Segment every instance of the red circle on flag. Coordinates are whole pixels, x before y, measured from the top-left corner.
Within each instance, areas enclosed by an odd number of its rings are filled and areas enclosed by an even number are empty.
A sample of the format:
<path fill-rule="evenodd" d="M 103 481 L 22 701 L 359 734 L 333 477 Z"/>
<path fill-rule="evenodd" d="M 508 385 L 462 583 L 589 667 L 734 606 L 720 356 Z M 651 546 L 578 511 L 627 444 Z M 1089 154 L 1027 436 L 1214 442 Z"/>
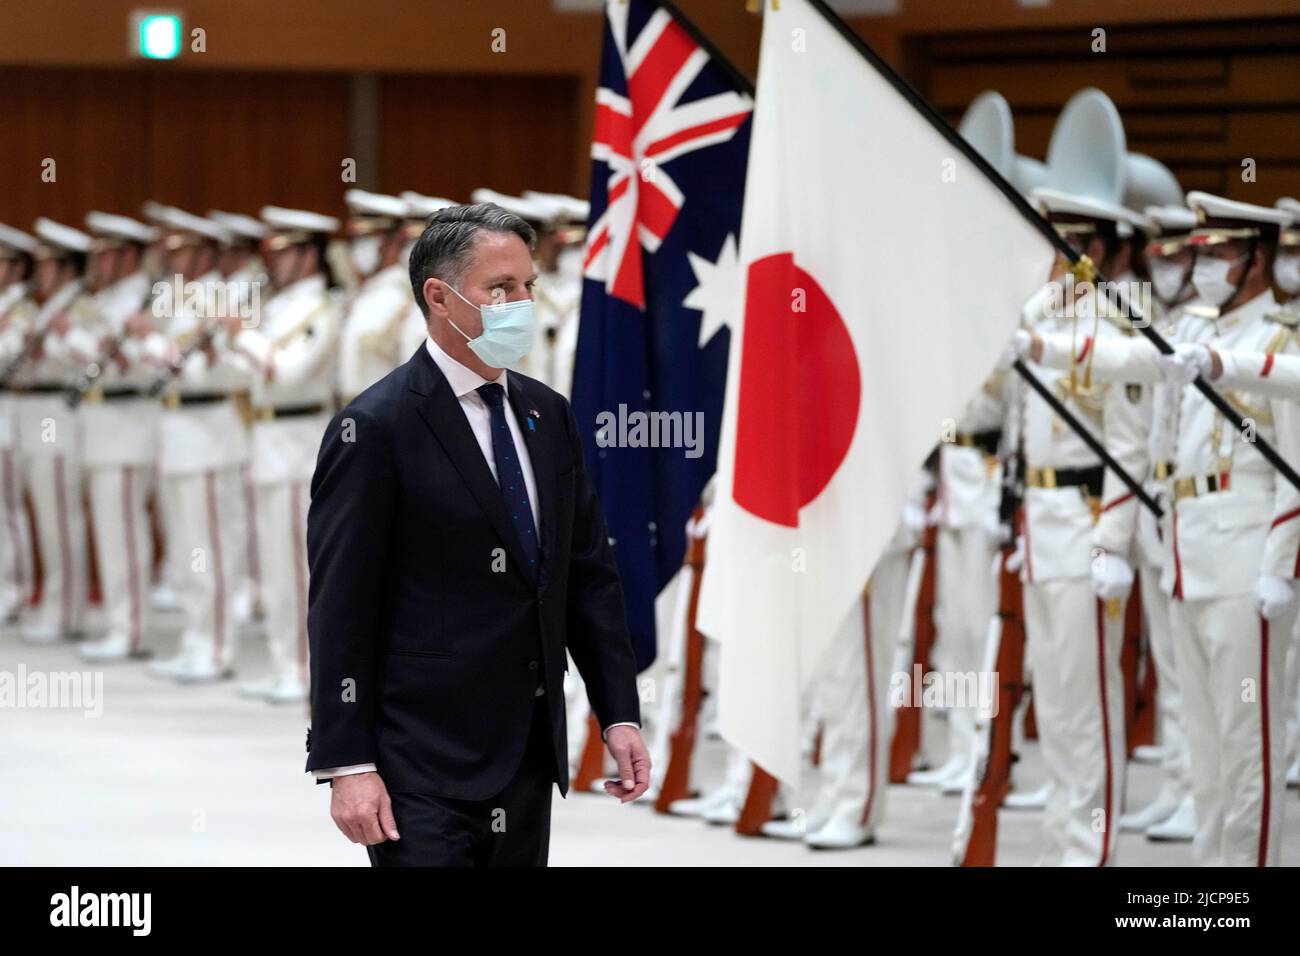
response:
<path fill-rule="evenodd" d="M 733 497 L 742 508 L 759 517 L 786 526 L 797 527 L 799 510 L 821 494 L 847 455 L 856 427 L 861 396 L 860 370 L 850 334 L 833 302 L 812 276 L 795 263 L 793 253 L 779 253 L 755 261 L 748 269 L 743 339 L 741 352 Z"/>

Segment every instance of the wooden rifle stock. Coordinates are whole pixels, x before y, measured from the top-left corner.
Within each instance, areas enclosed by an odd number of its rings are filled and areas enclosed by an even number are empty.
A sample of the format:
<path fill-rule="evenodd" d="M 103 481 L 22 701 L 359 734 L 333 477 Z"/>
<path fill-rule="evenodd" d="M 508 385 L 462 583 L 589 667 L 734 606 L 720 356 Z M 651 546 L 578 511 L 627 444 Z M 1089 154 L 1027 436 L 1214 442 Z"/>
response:
<path fill-rule="evenodd" d="M 922 675 L 928 671 L 932 649 L 935 641 L 934 615 L 937 575 L 937 527 L 929 524 L 924 531 L 921 546 L 923 550 L 925 563 L 914 613 L 915 617 L 911 678 L 919 671 Z M 890 783 L 905 783 L 921 744 L 921 708 L 913 705 L 913 697 L 920 691 L 914 687 L 911 694 L 906 695 L 902 705 L 895 709 L 895 730 L 891 744 L 889 778 Z M 933 506 L 936 495 L 932 494 L 927 499 L 927 514 Z"/>
<path fill-rule="evenodd" d="M 691 797 L 690 772 L 698 734 L 698 718 L 703 695 L 702 672 L 704 641 L 696 626 L 696 621 L 703 571 L 706 558 L 706 535 L 689 534 L 685 563 L 692 573 L 691 589 L 686 622 L 686 644 L 683 662 L 682 695 L 678 724 L 670 738 L 670 751 L 664 777 L 655 804 L 656 812 L 667 813 L 671 802 Z M 697 527 L 703 516 L 703 509 L 697 507 L 692 525 Z"/>
<path fill-rule="evenodd" d="M 1124 675 L 1124 687 L 1126 711 L 1126 748 L 1130 758 L 1136 747 L 1155 743 L 1155 693 L 1156 675 L 1149 633 L 1143 641 L 1143 609 L 1140 587 L 1140 576 L 1136 574 L 1126 607 L 1124 644 L 1121 654 L 1121 665 Z"/>
<path fill-rule="evenodd" d="M 959 861 L 962 866 L 993 866 L 996 861 L 997 811 L 1010 788 L 1011 780 L 1013 726 L 1016 710 L 1024 693 L 1023 676 L 1025 637 L 1022 607 L 1022 586 L 1018 573 L 1007 569 L 1006 564 L 1013 548 L 1003 550 L 999 576 L 999 606 L 1000 630 L 995 672 L 998 684 L 997 710 L 990 721 L 987 759 L 972 800 L 970 829 L 964 855 Z"/>
<path fill-rule="evenodd" d="M 762 836 L 761 826 L 772 819 L 772 805 L 779 786 L 777 779 L 756 764 L 751 762 L 752 774 L 745 801 L 735 828 L 736 833 L 747 836 Z"/>

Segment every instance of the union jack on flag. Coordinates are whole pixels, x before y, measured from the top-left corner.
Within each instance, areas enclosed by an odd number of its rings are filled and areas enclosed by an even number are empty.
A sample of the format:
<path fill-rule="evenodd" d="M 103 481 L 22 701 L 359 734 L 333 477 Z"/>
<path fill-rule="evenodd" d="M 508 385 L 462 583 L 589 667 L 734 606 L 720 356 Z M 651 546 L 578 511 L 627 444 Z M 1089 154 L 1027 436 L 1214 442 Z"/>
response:
<path fill-rule="evenodd" d="M 710 48 L 670 4 L 648 0 L 608 0 L 592 148 L 591 211 L 583 267 L 584 285 L 572 400 L 591 474 L 601 499 L 621 574 L 638 663 L 648 667 L 655 655 L 654 597 L 681 567 L 686 548 L 685 526 L 715 466 L 726 374 L 730 320 L 740 298 L 736 259 L 753 102 L 750 85 Z M 600 430 L 599 415 L 626 413 L 677 413 L 703 423 L 700 448 L 619 446 Z"/>

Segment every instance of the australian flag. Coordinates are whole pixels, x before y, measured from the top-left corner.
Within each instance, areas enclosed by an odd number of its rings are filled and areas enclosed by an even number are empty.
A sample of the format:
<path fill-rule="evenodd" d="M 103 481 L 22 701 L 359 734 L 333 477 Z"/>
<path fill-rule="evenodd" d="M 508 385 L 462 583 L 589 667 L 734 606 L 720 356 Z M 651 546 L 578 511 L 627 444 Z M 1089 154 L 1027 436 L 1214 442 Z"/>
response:
<path fill-rule="evenodd" d="M 638 664 L 642 670 L 655 660 L 655 597 L 682 566 L 687 544 L 685 526 L 715 468 L 725 387 L 730 322 L 740 306 L 737 252 L 752 111 L 752 89 L 670 5 L 649 0 L 608 0 L 592 150 L 591 210 L 583 267 L 584 281 L 572 400 L 591 474 L 602 503 L 620 570 Z"/>

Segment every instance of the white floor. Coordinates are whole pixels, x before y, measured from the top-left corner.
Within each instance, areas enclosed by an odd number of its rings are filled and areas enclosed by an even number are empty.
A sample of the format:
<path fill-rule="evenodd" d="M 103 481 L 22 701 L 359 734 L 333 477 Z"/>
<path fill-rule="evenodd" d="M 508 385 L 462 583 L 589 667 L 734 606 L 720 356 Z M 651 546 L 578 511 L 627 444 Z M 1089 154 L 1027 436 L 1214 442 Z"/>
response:
<path fill-rule="evenodd" d="M 102 716 L 90 717 L 75 709 L 0 708 L 0 865 L 365 865 L 367 856 L 337 833 L 328 815 L 329 791 L 303 773 L 305 712 L 299 707 L 277 707 L 238 699 L 233 682 L 187 689 L 150 678 L 138 662 L 102 668 Z M 957 810 L 956 799 L 896 786 L 889 793 L 889 814 L 877 846 L 844 852 L 805 850 L 801 845 L 736 836 L 731 830 L 656 814 L 647 806 L 623 806 L 603 794 L 573 794 L 555 804 L 551 859 L 553 865 L 936 865 L 950 865 L 950 834 Z M 0 632 L 0 673 L 86 671 L 70 644 L 31 648 L 6 629 Z M 1035 854 L 1039 814 L 1001 813 L 999 863 L 1029 864 Z M 1191 862 L 1189 845 L 1154 845 L 1138 837 L 1122 837 L 1118 857 L 1120 865 L 1182 866 Z M 1300 865 L 1300 808 L 1294 790 L 1288 794 L 1283 863 Z M 1129 805 L 1138 805 L 1152 795 L 1159 779 L 1151 766 L 1130 766 Z M 245 640 L 243 676 L 257 676 L 266 653 L 252 634 Z M 719 744 L 705 743 L 705 785 L 720 769 Z M 1017 779 L 1031 785 L 1036 779 L 1037 752 L 1029 747 Z M 174 635 L 157 640 L 160 649 L 169 651 Z"/>

